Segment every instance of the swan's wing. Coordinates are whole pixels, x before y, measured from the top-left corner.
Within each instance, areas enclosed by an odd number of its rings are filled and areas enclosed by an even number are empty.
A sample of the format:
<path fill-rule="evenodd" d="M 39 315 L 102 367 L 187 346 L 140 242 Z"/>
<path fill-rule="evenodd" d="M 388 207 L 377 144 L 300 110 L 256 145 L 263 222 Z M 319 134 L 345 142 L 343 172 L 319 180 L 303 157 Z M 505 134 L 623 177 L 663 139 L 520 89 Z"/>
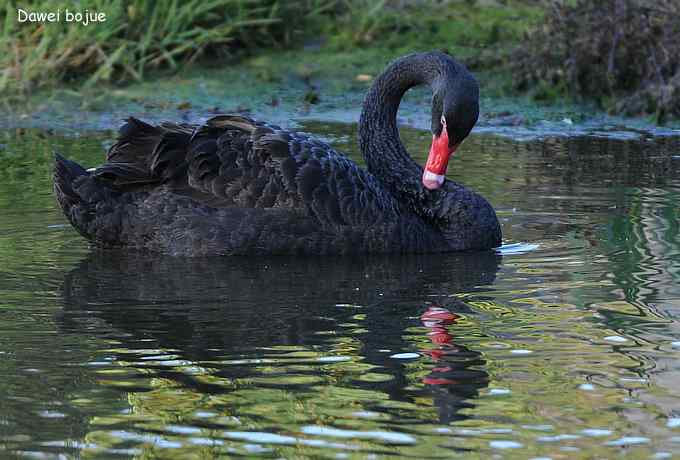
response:
<path fill-rule="evenodd" d="M 288 131 L 240 116 L 223 115 L 211 119 L 199 126 L 166 123 L 155 127 L 131 118 L 122 129 L 120 139 L 109 151 L 108 162 L 96 170 L 96 176 L 111 182 L 112 186 L 127 189 L 147 188 L 164 184 L 175 192 L 189 195 L 197 201 L 217 207 L 272 208 L 305 210 L 325 225 L 367 225 L 382 220 L 395 220 L 400 212 L 395 200 L 383 190 L 377 179 L 324 143 L 303 134 Z"/>
<path fill-rule="evenodd" d="M 153 126 L 131 117 L 120 129 L 117 142 L 109 150 L 106 163 L 95 169 L 94 175 L 100 179 L 106 181 L 113 187 L 125 190 L 134 190 L 146 185 L 157 185 L 182 176 L 186 171 L 186 156 L 192 134 L 196 128 L 192 125 L 184 124 L 164 123 L 159 126 Z"/>

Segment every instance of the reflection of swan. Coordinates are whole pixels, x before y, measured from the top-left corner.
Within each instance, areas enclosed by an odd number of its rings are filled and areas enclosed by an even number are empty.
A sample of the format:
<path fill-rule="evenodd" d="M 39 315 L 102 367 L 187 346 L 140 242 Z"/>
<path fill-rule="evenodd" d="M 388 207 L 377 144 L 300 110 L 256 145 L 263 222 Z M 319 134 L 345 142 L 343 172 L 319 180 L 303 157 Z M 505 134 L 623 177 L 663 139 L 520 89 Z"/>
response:
<path fill-rule="evenodd" d="M 479 352 L 472 351 L 454 343 L 454 338 L 449 332 L 447 327 L 455 323 L 460 317 L 441 307 L 431 307 L 421 315 L 422 324 L 429 329 L 428 336 L 435 348 L 422 351 L 431 357 L 438 364 L 422 381 L 431 387 L 439 412 L 440 422 L 445 423 L 464 418 L 457 413 L 459 409 L 473 406 L 465 400 L 476 397 L 480 388 L 486 387 L 488 380 L 488 373 L 477 368 L 486 364 Z M 473 365 L 477 369 L 470 369 Z"/>
<path fill-rule="evenodd" d="M 201 126 L 167 123 L 155 127 L 132 118 L 123 126 L 117 143 L 109 151 L 107 162 L 91 173 L 72 161 L 57 157 L 54 186 L 56 196 L 66 216 L 81 234 L 100 246 L 122 246 L 180 255 L 266 254 L 424 253 L 490 249 L 501 244 L 501 230 L 494 211 L 486 199 L 444 177 L 449 158 L 469 133 L 478 119 L 479 87 L 473 76 L 460 64 L 444 53 L 433 52 L 406 56 L 394 62 L 378 77 L 367 95 L 359 124 L 360 144 L 367 163 L 367 171 L 319 140 L 240 116 L 224 115 L 212 118 Z M 395 118 L 402 96 L 411 87 L 426 83 L 433 89 L 432 112 L 433 142 L 424 172 L 407 153 L 400 140 Z"/>
<path fill-rule="evenodd" d="M 394 400 L 413 399 L 403 364 L 380 349 L 405 350 L 411 347 L 404 339 L 404 329 L 414 326 L 413 316 L 419 314 L 428 301 L 441 294 L 441 303 L 456 308 L 446 295 L 493 283 L 501 258 L 494 253 L 427 256 L 348 258 L 269 258 L 265 259 L 219 258 L 182 260 L 171 257 L 126 256 L 115 252 L 98 252 L 92 254 L 67 275 L 63 288 L 64 310 L 59 323 L 63 332 L 80 332 L 96 318 L 123 332 L 120 348 L 137 349 L 140 339 L 153 340 L 153 347 L 172 350 L 183 359 L 198 363 L 209 360 L 215 368 L 216 357 L 233 356 L 260 358 L 263 348 L 290 345 L 326 350 L 335 349 L 338 337 L 345 336 L 360 345 L 353 353 L 380 373 L 392 376 L 390 380 L 377 382 L 352 381 L 352 387 L 387 393 Z M 477 388 L 486 385 L 486 373 L 480 372 L 476 383 L 470 380 L 445 386 L 448 397 L 436 399 L 452 407 L 442 408 L 442 413 L 454 413 L 465 404 L 461 400 L 475 397 Z M 217 371 L 224 376 L 252 376 L 253 368 L 245 366 L 225 366 Z M 360 312 L 363 316 L 360 326 L 366 332 L 356 335 L 338 325 L 356 322 L 355 315 Z M 419 390 L 424 397 L 430 391 L 427 386 Z M 335 307 L 338 303 L 363 307 Z M 335 335 L 317 333 L 334 329 Z M 194 385 L 188 377 L 182 384 Z"/>

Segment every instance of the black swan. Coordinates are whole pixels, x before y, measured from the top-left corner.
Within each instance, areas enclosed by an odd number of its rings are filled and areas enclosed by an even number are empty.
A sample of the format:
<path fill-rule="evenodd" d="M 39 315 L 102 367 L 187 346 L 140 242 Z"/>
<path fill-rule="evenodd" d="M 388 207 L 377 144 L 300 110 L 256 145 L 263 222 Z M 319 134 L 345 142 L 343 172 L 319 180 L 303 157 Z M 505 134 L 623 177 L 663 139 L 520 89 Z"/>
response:
<path fill-rule="evenodd" d="M 118 141 L 108 152 L 106 164 L 90 171 L 57 155 L 54 177 L 55 195 L 67 218 L 80 233 L 98 246 L 131 248 L 180 255 L 402 253 L 419 253 L 490 249 L 501 244 L 501 230 L 494 210 L 482 196 L 444 177 L 449 157 L 472 130 L 478 118 L 479 86 L 465 67 L 442 52 L 416 53 L 397 59 L 375 80 L 365 100 L 359 124 L 359 142 L 367 164 L 366 171 L 324 143 L 309 136 L 237 115 L 219 115 L 200 125 L 165 123 L 155 127 L 131 117 L 121 129 Z M 432 147 L 424 170 L 410 157 L 399 139 L 396 117 L 401 98 L 410 87 L 425 83 L 432 87 Z"/>

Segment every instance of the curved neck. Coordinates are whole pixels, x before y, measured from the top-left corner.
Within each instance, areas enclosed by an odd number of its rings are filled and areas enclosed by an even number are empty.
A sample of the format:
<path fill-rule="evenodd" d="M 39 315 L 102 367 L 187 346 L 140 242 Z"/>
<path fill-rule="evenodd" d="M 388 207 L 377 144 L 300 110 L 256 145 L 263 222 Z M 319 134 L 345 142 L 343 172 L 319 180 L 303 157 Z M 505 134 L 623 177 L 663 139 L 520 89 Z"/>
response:
<path fill-rule="evenodd" d="M 458 71 L 455 61 L 443 53 L 434 52 L 408 55 L 393 62 L 374 82 L 365 99 L 359 123 L 359 141 L 369 172 L 376 176 L 391 193 L 403 197 L 407 196 L 412 198 L 423 197 L 425 190 L 421 183 L 422 169 L 410 156 L 401 142 L 397 126 L 396 117 L 400 102 L 405 92 L 412 87 L 422 84 L 429 84 L 435 91 L 441 82 L 455 77 Z"/>

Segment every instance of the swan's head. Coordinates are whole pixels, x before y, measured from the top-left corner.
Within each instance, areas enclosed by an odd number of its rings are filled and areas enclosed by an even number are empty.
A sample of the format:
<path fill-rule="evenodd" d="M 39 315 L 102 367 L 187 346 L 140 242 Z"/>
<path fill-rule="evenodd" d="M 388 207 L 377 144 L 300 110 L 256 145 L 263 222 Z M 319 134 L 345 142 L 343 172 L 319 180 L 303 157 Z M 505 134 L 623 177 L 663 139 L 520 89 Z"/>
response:
<path fill-rule="evenodd" d="M 424 185 L 427 189 L 434 190 L 440 188 L 444 182 L 449 159 L 470 132 L 476 123 L 479 115 L 479 87 L 477 81 L 462 65 L 461 69 L 450 78 L 441 77 L 433 85 L 434 90 L 432 104 L 432 130 L 433 138 L 427 162 L 425 166 L 422 180 Z"/>

